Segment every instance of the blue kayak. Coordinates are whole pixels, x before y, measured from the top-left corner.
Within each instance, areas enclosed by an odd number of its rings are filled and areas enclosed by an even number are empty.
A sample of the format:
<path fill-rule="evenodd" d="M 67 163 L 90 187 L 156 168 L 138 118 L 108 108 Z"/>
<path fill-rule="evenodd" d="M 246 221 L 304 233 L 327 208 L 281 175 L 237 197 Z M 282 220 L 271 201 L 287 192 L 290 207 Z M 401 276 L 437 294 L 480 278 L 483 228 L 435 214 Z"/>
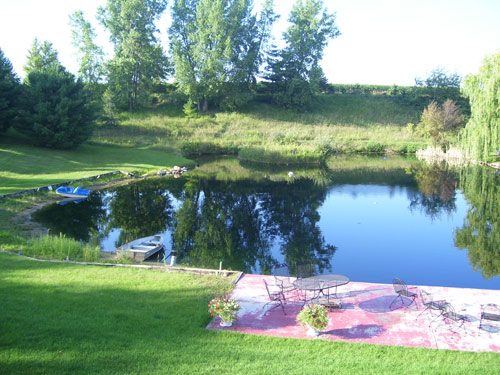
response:
<path fill-rule="evenodd" d="M 60 195 L 67 197 L 74 198 L 85 198 L 89 196 L 90 190 L 87 190 L 80 187 L 73 188 L 71 187 L 62 186 L 58 188 L 57 188 L 55 192 Z"/>

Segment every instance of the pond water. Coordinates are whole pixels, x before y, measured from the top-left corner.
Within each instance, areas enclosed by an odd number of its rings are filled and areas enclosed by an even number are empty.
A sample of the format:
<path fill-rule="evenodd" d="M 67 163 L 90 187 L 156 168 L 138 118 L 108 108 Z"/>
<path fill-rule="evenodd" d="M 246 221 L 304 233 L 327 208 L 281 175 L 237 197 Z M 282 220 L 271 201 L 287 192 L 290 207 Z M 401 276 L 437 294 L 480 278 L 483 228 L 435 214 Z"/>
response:
<path fill-rule="evenodd" d="M 294 177 L 288 177 L 288 169 L 246 165 L 230 158 L 200 161 L 200 166 L 176 179 L 171 177 L 151 178 L 93 193 L 88 199 L 78 204 L 50 205 L 35 213 L 32 218 L 50 229 L 50 233 L 61 233 L 80 240 L 100 245 L 104 251 L 113 251 L 122 244 L 137 238 L 158 233 L 164 233 L 166 249 L 177 251 L 179 262 L 196 267 L 218 268 L 221 259 L 224 268 L 269 275 L 274 265 L 285 262 L 292 266 L 301 261 L 313 261 L 319 273 L 341 273 L 355 281 L 391 283 L 393 277 L 399 277 L 409 284 L 500 289 L 500 176 L 491 169 L 483 167 L 453 168 L 443 164 L 431 164 L 407 158 L 356 157 L 333 159 L 323 168 L 293 168 Z"/>

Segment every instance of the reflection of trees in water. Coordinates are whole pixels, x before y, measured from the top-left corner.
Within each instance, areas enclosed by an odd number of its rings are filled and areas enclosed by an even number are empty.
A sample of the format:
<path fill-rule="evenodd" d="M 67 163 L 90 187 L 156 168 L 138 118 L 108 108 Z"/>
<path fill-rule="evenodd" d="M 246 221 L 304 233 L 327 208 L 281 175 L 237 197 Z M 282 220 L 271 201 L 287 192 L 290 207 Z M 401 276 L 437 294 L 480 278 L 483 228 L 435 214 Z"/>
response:
<path fill-rule="evenodd" d="M 415 179 L 418 185 L 418 190 L 410 199 L 410 210 L 420 207 L 426 214 L 432 218 L 437 218 L 443 212 L 450 214 L 456 210 L 456 189 L 458 182 L 456 172 L 454 171 L 444 163 L 439 164 L 420 164 L 415 173 Z"/>
<path fill-rule="evenodd" d="M 460 177 L 460 186 L 464 193 L 467 200 L 471 206 L 467 213 L 462 228 L 457 230 L 455 234 L 455 245 L 460 248 L 468 250 L 468 258 L 475 270 L 480 270 L 484 277 L 489 278 L 496 276 L 500 276 L 500 177 L 489 168 L 476 166 L 462 170 Z"/>
<path fill-rule="evenodd" d="M 89 241 L 90 237 L 98 232 L 98 223 L 102 220 L 105 215 L 102 199 L 100 194 L 96 192 L 92 192 L 88 198 L 78 203 L 70 202 L 63 204 L 54 204 L 46 206 L 32 214 L 32 218 L 45 227 L 49 229 L 50 233 L 56 235 L 60 233 L 80 241 Z"/>
<path fill-rule="evenodd" d="M 160 180 L 156 179 L 143 181 L 142 183 L 134 183 L 116 188 L 115 192 L 109 198 L 109 206 L 111 210 L 110 217 L 108 224 L 108 228 L 121 228 L 123 231 L 118 240 L 117 246 L 132 240 L 164 231 L 171 223 L 173 212 L 171 201 L 166 190 Z"/>
<path fill-rule="evenodd" d="M 336 249 L 332 245 L 326 245 L 317 224 L 319 217 L 317 210 L 321 203 L 319 198 L 324 198 L 324 189 L 315 188 L 311 182 L 299 180 L 292 184 L 267 182 L 258 184 L 247 181 L 226 183 L 201 179 L 192 179 L 186 183 L 184 192 L 180 199 L 182 203 L 176 214 L 176 224 L 173 236 L 174 247 L 179 253 L 180 259 L 184 258 L 193 264 L 206 267 L 216 267 L 221 258 L 227 267 L 248 272 L 258 264 L 261 272 L 269 272 L 278 261 L 271 256 L 271 244 L 274 239 L 279 238 L 286 261 L 291 264 L 303 260 L 311 260 L 319 265 L 320 270 L 330 267 L 330 259 Z"/>

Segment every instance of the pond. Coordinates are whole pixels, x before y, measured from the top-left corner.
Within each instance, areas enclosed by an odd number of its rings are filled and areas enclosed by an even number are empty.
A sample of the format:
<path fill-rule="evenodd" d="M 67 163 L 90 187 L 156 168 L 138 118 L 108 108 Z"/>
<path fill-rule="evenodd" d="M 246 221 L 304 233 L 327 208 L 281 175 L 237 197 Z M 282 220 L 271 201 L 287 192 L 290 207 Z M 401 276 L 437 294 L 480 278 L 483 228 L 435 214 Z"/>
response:
<path fill-rule="evenodd" d="M 179 262 L 195 267 L 218 268 L 222 258 L 223 268 L 252 273 L 270 274 L 274 265 L 285 262 L 291 265 L 304 261 L 313 261 L 319 273 L 341 273 L 355 281 L 391 283 L 393 277 L 399 277 L 409 284 L 500 289 L 500 175 L 490 168 L 476 166 L 455 168 L 442 164 L 430 164 L 410 158 L 358 157 L 331 159 L 323 168 L 293 168 L 293 177 L 288 176 L 289 169 L 244 164 L 233 158 L 201 161 L 198 167 L 178 178 L 166 177 L 150 178 L 92 193 L 88 199 L 78 204 L 50 205 L 33 214 L 33 219 L 50 229 L 50 233 L 61 233 L 79 240 L 97 244 L 105 251 L 114 251 L 116 247 L 134 239 L 158 233 L 164 233 L 166 249 L 177 251 Z"/>

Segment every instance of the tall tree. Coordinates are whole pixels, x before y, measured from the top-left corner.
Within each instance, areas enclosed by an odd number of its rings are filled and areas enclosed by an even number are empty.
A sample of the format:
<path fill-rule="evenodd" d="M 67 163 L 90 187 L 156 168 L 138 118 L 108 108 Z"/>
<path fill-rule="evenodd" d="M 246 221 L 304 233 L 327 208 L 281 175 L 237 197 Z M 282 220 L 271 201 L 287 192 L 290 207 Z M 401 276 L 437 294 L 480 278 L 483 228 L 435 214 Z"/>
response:
<path fill-rule="evenodd" d="M 168 68 L 168 62 L 156 35 L 158 31 L 154 22 L 159 19 L 166 8 L 167 0 L 108 0 L 105 8 L 100 7 L 98 11 L 99 20 L 111 33 L 111 41 L 114 45 L 114 56 L 107 65 L 109 86 L 116 104 L 132 110 L 145 103 L 149 97 L 154 81 L 165 79 Z"/>
<path fill-rule="evenodd" d="M 34 71 L 44 71 L 50 66 L 54 64 L 59 65 L 58 54 L 57 50 L 54 49 L 52 43 L 48 41 L 39 42 L 36 37 L 33 42 L 32 46 L 28 53 L 27 58 L 27 62 L 23 68 L 27 75 Z"/>
<path fill-rule="evenodd" d="M 72 43 L 78 50 L 78 58 L 80 65 L 78 72 L 78 76 L 86 83 L 92 85 L 96 85 L 101 81 L 104 74 L 103 65 L 103 49 L 95 43 L 96 33 L 89 21 L 85 20 L 82 10 L 78 10 L 70 15 L 70 25 L 72 28 Z"/>
<path fill-rule="evenodd" d="M 500 52 L 485 58 L 478 74 L 470 75 L 466 77 L 462 89 L 463 93 L 469 97 L 471 108 L 471 116 L 462 134 L 462 147 L 472 158 L 485 160 L 492 153 L 500 148 Z"/>
<path fill-rule="evenodd" d="M 293 7 L 288 20 L 291 25 L 283 34 L 286 45 L 283 49 L 274 52 L 274 56 L 269 62 L 270 74 L 267 78 L 276 83 L 278 92 L 275 96 L 275 100 L 280 104 L 286 107 L 307 107 L 313 96 L 318 90 L 320 83 L 325 80 L 323 72 L 319 64 L 323 56 L 323 52 L 329 41 L 341 34 L 335 23 L 335 14 L 328 13 L 321 0 L 297 0 Z"/>
<path fill-rule="evenodd" d="M 259 19 L 253 14 L 253 4 L 251 0 L 175 0 L 172 9 L 172 24 L 169 31 L 173 61 L 175 65 L 175 76 L 180 88 L 193 102 L 197 103 L 199 110 L 207 110 L 210 102 L 230 106 L 237 105 L 243 94 L 248 92 L 249 86 L 254 82 L 263 58 L 264 47 L 269 38 L 271 26 L 276 18 L 272 9 L 274 3 L 270 0 L 266 0 Z"/>
<path fill-rule="evenodd" d="M 10 60 L 6 57 L 0 48 L 0 133 L 2 133 L 10 127 L 16 115 L 17 109 L 17 100 L 19 92 L 19 80 L 14 72 Z"/>

